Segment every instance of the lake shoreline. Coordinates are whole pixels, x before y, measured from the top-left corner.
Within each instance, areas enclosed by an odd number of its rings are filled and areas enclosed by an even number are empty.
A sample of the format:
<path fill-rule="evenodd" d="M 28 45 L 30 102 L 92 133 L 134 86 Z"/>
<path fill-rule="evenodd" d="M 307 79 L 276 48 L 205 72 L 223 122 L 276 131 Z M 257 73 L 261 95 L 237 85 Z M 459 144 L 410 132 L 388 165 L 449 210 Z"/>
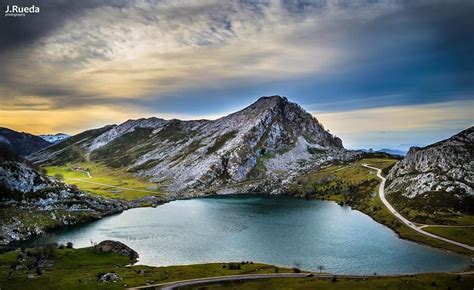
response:
<path fill-rule="evenodd" d="M 38 236 L 60 230 L 82 226 L 89 223 L 97 221 L 103 218 L 119 214 L 131 209 L 142 208 L 157 207 L 174 201 L 198 199 L 204 198 L 242 196 L 284 196 L 298 199 L 307 200 L 307 199 L 301 196 L 294 195 L 287 193 L 281 193 L 275 194 L 264 192 L 250 192 L 219 194 L 215 192 L 211 194 L 190 196 L 178 195 L 172 195 L 164 197 L 149 196 L 132 201 L 128 201 L 118 200 L 127 205 L 127 208 L 121 211 L 111 212 L 95 219 L 90 219 L 72 224 L 56 226 L 38 234 L 34 233 L 23 239 L 13 241 L 5 245 L 0 246 L 0 251 L 2 252 L 16 249 L 20 245 L 24 244 Z M 426 243 L 422 241 L 402 236 L 398 230 L 390 226 L 389 224 L 380 222 L 368 213 L 355 207 L 347 205 L 342 205 L 336 200 L 329 198 L 315 198 L 311 200 L 318 200 L 332 202 L 342 207 L 346 207 L 359 212 L 371 218 L 372 220 L 396 233 L 397 237 L 401 239 L 416 243 L 423 246 L 427 246 L 431 248 L 442 250 L 448 253 L 460 254 L 469 258 L 471 262 L 471 264 L 465 272 L 471 271 L 474 267 L 474 255 L 441 247 L 439 247 Z"/>
<path fill-rule="evenodd" d="M 283 195 L 255 193 L 240 193 L 242 194 L 224 195 L 212 195 L 196 197 L 182 197 L 174 199 L 169 199 L 156 206 L 167 204 L 173 201 L 186 200 L 191 200 L 195 199 L 197 200 L 207 198 L 216 198 L 220 199 L 246 197 L 280 197 L 284 196 L 293 199 L 298 200 L 302 200 L 303 204 L 305 202 L 302 198 L 287 194 Z M 379 225 L 383 225 L 384 228 L 388 228 L 393 234 L 393 230 L 385 225 L 381 224 L 368 215 L 358 210 L 351 207 L 345 206 L 342 207 L 333 201 L 330 202 L 337 208 L 345 208 L 371 218 L 369 219 Z M 468 271 L 473 264 L 468 262 L 473 260 L 466 260 L 466 266 L 462 268 L 464 272 Z M 401 272 L 398 274 L 413 274 L 418 272 L 410 270 L 405 272 Z M 151 265 L 158 266 L 142 260 L 142 262 L 139 262 L 139 265 Z M 271 258 L 266 260 L 261 260 L 268 264 L 275 264 Z M 80 224 L 68 227 L 64 227 L 64 229 L 71 228 L 71 229 L 82 226 Z M 442 273 L 445 272 L 458 272 L 462 269 L 453 271 L 447 271 L 441 270 L 436 272 Z M 336 273 L 352 274 L 358 272 L 333 272 Z M 205 259 L 200 261 L 208 263 L 216 260 L 209 260 Z M 174 265 L 181 265 L 180 263 L 172 264 L 168 264 L 166 263 L 161 266 Z M 448 250 L 443 251 L 445 252 L 455 254 L 460 254 Z M 198 261 L 191 261 L 190 264 L 201 263 Z M 101 241 L 101 240 L 91 235 L 94 240 Z M 286 267 L 291 266 L 291 263 L 285 263 Z M 466 255 L 461 255 L 468 259 L 470 257 Z M 419 243 L 415 243 L 420 245 L 425 246 L 425 244 Z M 398 234 L 397 234 L 396 238 L 400 238 Z M 65 242 L 68 240 L 64 240 L 60 242 Z M 237 256 L 233 258 L 239 259 Z M 144 208 L 142 207 L 134 207 L 137 208 Z M 79 246 L 84 248 L 84 245 Z M 439 250 L 438 248 L 430 247 Z M 326 202 L 329 200 L 322 200 Z M 403 240 L 409 240 L 407 239 L 400 239 Z M 33 240 L 36 237 L 32 237 Z M 225 260 L 225 254 L 223 257 Z M 74 241 L 73 239 L 70 241 Z M 138 216 L 138 214 L 135 215 Z M 327 217 L 330 218 L 330 216 Z"/>

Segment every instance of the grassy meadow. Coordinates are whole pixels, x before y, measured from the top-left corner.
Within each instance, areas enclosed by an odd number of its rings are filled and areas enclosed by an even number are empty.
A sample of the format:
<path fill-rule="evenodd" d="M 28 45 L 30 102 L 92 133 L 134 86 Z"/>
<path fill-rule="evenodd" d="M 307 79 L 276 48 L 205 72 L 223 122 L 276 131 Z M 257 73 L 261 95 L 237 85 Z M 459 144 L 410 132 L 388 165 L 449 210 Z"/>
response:
<path fill-rule="evenodd" d="M 99 163 L 89 162 L 83 162 L 79 163 L 70 163 L 60 166 L 48 166 L 44 167 L 49 175 L 63 178 L 66 183 L 75 185 L 82 190 L 106 197 L 111 198 L 129 200 L 133 200 L 148 196 L 159 196 L 163 194 L 160 184 L 148 182 L 145 179 L 139 178 L 128 172 L 123 168 L 110 168 Z M 86 171 L 90 173 L 90 178 L 87 174 Z"/>
<path fill-rule="evenodd" d="M 204 289 L 208 290 L 229 289 L 249 290 L 260 289 L 275 289 L 273 290 L 292 289 L 309 290 L 318 289 L 333 290 L 331 289 L 344 290 L 366 290 L 377 289 L 400 290 L 412 290 L 410 289 L 425 290 L 442 289 L 471 290 L 474 282 L 474 278 L 472 275 L 463 277 L 450 274 L 421 274 L 421 275 L 390 277 L 375 277 L 355 279 L 343 278 L 319 278 L 315 277 L 301 278 L 283 278 L 263 280 L 247 281 L 240 283 L 225 283 L 198 287 L 180 288 L 181 289 Z"/>
<path fill-rule="evenodd" d="M 40 276 L 36 275 L 36 270 L 27 268 L 12 272 L 12 266 L 18 265 L 17 258 L 21 253 L 20 249 L 0 254 L 0 289 L 122 289 L 126 287 L 145 285 L 149 283 L 162 283 L 195 278 L 254 273 L 252 274 L 275 273 L 275 266 L 256 263 L 232 263 L 238 265 L 238 269 L 230 269 L 229 264 L 218 263 L 162 267 L 136 266 L 127 267 L 132 261 L 127 257 L 111 253 L 98 253 L 92 248 L 71 249 L 65 248 L 54 250 L 52 262 L 49 267 L 44 268 Z M 102 283 L 98 281 L 98 276 L 108 272 L 116 272 L 123 280 L 118 282 Z M 292 272 L 292 269 L 278 268 L 278 272 Z M 26 249 L 26 252 L 35 250 Z"/>
<path fill-rule="evenodd" d="M 22 254 L 21 249 L 0 254 L 0 288 L 5 289 L 121 289 L 149 284 L 156 284 L 197 278 L 246 274 L 257 274 L 295 272 L 291 269 L 256 263 L 216 263 L 162 267 L 136 266 L 128 266 L 132 261 L 127 257 L 111 253 L 98 253 L 92 248 L 75 249 L 65 247 L 52 249 L 50 261 L 38 273 L 28 253 L 33 253 L 37 249 L 24 249 L 27 257 L 26 261 L 20 262 L 19 258 Z M 474 275 L 461 275 L 446 273 L 442 274 L 424 274 L 403 276 L 381 277 L 376 276 L 355 278 L 318 278 L 317 276 L 304 278 L 279 278 L 245 282 L 241 283 L 227 283 L 187 289 L 471 289 L 474 282 Z M 121 277 L 121 281 L 107 283 L 98 281 L 98 277 L 107 272 L 115 272 Z M 11 270 L 19 264 L 23 264 L 23 269 Z"/>

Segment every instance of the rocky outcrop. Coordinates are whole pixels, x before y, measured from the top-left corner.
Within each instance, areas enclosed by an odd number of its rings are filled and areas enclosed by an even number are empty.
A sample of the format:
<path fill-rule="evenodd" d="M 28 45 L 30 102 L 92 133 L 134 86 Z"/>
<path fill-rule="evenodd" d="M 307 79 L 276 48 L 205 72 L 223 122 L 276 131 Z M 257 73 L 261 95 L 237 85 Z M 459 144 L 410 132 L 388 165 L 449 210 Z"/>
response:
<path fill-rule="evenodd" d="M 390 171 L 387 178 L 387 185 L 386 189 L 388 196 L 401 195 L 407 198 L 413 198 L 422 195 L 440 193 L 444 194 L 448 193 L 457 198 L 464 198 L 467 196 L 474 196 L 474 155 L 474 127 L 471 127 L 450 138 L 422 148 L 414 147 L 411 148 L 404 159 L 396 164 Z"/>
<path fill-rule="evenodd" d="M 85 160 L 102 162 L 110 167 L 125 167 L 138 176 L 143 177 L 155 182 L 167 184 L 166 190 L 174 195 L 197 193 L 210 189 L 239 183 L 254 179 L 279 177 L 286 179 L 302 170 L 319 165 L 324 162 L 338 158 L 350 158 L 351 153 L 343 148 L 342 141 L 325 130 L 318 120 L 298 105 L 280 96 L 263 97 L 245 109 L 213 121 L 207 120 L 186 121 L 176 120 L 166 120 L 155 118 L 130 120 L 122 124 L 99 129 L 92 134 L 80 134 L 31 156 L 29 160 L 42 164 L 57 164 Z"/>
<path fill-rule="evenodd" d="M 106 273 L 100 276 L 98 280 L 103 283 L 113 282 L 117 282 L 122 280 L 122 279 L 118 274 L 114 272 L 109 272 L 111 273 Z"/>
<path fill-rule="evenodd" d="M 40 234 L 55 228 L 98 219 L 104 216 L 122 211 L 129 206 L 122 201 L 106 199 L 79 191 L 76 187 L 67 185 L 57 180 L 43 175 L 26 164 L 17 161 L 0 159 L 0 245 L 5 245 L 13 241 L 23 240 L 34 234 Z"/>
<path fill-rule="evenodd" d="M 47 188 L 58 188 L 63 187 L 63 184 L 56 180 L 52 179 L 40 174 L 35 170 L 26 164 L 21 162 L 6 160 L 0 160 L 0 201 L 11 198 L 20 200 L 28 194 L 40 191 Z"/>
<path fill-rule="evenodd" d="M 95 250 L 99 253 L 115 253 L 120 255 L 129 257 L 132 260 L 137 260 L 139 256 L 138 253 L 126 245 L 120 242 L 111 240 L 105 240 L 94 246 Z"/>

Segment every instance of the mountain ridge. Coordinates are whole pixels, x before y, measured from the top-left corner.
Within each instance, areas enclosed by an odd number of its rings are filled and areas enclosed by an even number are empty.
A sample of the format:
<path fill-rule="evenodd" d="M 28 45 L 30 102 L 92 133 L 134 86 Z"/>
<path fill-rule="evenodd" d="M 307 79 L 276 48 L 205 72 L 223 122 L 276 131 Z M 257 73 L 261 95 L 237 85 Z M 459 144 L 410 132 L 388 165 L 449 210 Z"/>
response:
<path fill-rule="evenodd" d="M 29 133 L 21 132 L 16 131 L 11 129 L 0 127 L 0 146 L 7 148 L 17 154 L 23 157 L 29 155 L 49 146 L 54 143 L 49 142 L 38 136 Z"/>
<path fill-rule="evenodd" d="M 298 105 L 281 96 L 260 97 L 256 102 L 241 110 L 215 120 L 196 120 L 184 121 L 175 119 L 167 120 L 154 117 L 127 121 L 118 125 L 113 125 L 83 132 L 47 149 L 36 153 L 29 157 L 33 161 L 40 164 L 57 164 L 90 160 L 103 163 L 110 167 L 124 167 L 140 176 L 162 184 L 167 183 L 168 190 L 175 192 L 190 190 L 196 191 L 271 175 L 288 167 L 292 168 L 290 175 L 311 164 L 297 165 L 313 158 L 315 166 L 347 151 L 343 148 L 341 139 L 330 134 L 317 119 Z"/>

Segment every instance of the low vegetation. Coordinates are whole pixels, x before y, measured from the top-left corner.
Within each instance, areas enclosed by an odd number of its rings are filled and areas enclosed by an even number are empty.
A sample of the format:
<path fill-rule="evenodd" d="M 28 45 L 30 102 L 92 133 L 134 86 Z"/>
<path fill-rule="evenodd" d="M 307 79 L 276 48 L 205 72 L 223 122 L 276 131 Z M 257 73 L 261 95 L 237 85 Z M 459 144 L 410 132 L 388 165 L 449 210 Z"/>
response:
<path fill-rule="evenodd" d="M 362 290 L 379 289 L 415 289 L 419 290 L 448 289 L 461 289 L 471 290 L 474 282 L 474 278 L 472 275 L 464 276 L 449 274 L 421 274 L 421 275 L 386 277 L 380 277 L 360 278 L 352 279 L 340 277 L 320 278 L 316 277 L 298 278 L 282 278 L 262 280 L 257 280 L 241 282 L 231 282 L 211 285 L 207 285 L 203 288 L 198 289 L 237 289 L 241 290 L 266 289 L 308 289 L 338 289 Z M 195 288 L 179 288 L 182 289 L 197 289 Z"/>
<path fill-rule="evenodd" d="M 131 262 L 129 257 L 109 252 L 101 252 L 91 248 L 74 249 L 72 244 L 62 245 L 51 244 L 40 247 L 34 248 L 24 248 L 0 254 L 0 285 L 6 289 L 119 289 L 150 284 L 156 284 L 197 278 L 246 274 L 293 273 L 292 269 L 251 262 L 218 263 L 164 267 L 134 266 L 126 266 Z M 205 285 L 206 289 L 471 289 L 474 282 L 474 275 L 440 274 L 422 274 L 418 275 L 387 277 L 363 277 L 350 279 L 339 276 L 324 278 L 319 278 L 315 275 L 310 275 L 305 278 L 281 278 L 212 285 Z M 115 273 L 120 279 L 115 282 L 104 282 L 98 280 L 106 273 Z"/>
<path fill-rule="evenodd" d="M 92 152 L 90 156 L 91 160 L 98 161 L 112 168 L 120 168 L 132 164 L 141 156 L 145 153 L 150 151 L 153 147 L 153 142 L 148 139 L 153 130 L 148 128 L 137 128 L 132 132 L 127 133 L 119 137 L 102 147 Z"/>
<path fill-rule="evenodd" d="M 444 227 L 430 226 L 424 228 L 425 231 L 433 233 L 440 236 L 455 240 L 468 245 L 474 246 L 474 227 Z"/>
<path fill-rule="evenodd" d="M 130 258 L 118 254 L 97 252 L 92 248 L 73 249 L 72 247 L 58 245 L 54 246 L 47 245 L 47 256 L 42 255 L 40 259 L 35 259 L 24 263 L 24 258 L 34 257 L 32 253 L 43 252 L 43 248 L 17 250 L 0 254 L 0 285 L 6 289 L 122 289 L 126 287 L 168 282 L 196 278 L 254 273 L 258 274 L 275 272 L 275 266 L 249 262 L 227 263 L 218 263 L 195 265 L 160 267 L 136 266 L 126 267 L 130 262 Z M 105 273 L 116 273 L 123 279 L 117 282 L 99 282 L 99 277 Z M 293 272 L 289 268 L 278 268 L 280 272 Z"/>
<path fill-rule="evenodd" d="M 53 176 L 61 175 L 67 183 L 76 185 L 79 189 L 110 198 L 129 200 L 133 200 L 148 196 L 159 196 L 163 193 L 158 184 L 149 182 L 143 179 L 139 178 L 128 172 L 123 168 L 115 168 L 113 169 L 99 163 L 89 162 L 83 162 L 81 163 L 71 163 L 60 166 L 49 166 L 45 167 L 48 175 Z M 88 171 L 91 177 L 87 174 Z"/>
<path fill-rule="evenodd" d="M 360 208 L 366 206 L 373 197 L 375 196 L 379 180 L 372 170 L 371 170 L 360 165 L 366 163 L 381 168 L 390 167 L 397 161 L 393 159 L 372 159 L 363 159 L 356 162 L 332 166 L 327 167 L 323 169 L 303 176 L 298 179 L 296 184 L 291 185 L 290 193 L 307 198 L 317 198 L 334 200 L 342 204 Z"/>
<path fill-rule="evenodd" d="M 474 197 L 468 195 L 455 192 L 435 191 L 429 191 L 411 198 L 406 198 L 400 193 L 393 193 L 387 196 L 390 202 L 398 208 L 400 213 L 409 219 L 415 222 L 425 224 L 463 225 L 470 224 L 474 224 Z"/>

